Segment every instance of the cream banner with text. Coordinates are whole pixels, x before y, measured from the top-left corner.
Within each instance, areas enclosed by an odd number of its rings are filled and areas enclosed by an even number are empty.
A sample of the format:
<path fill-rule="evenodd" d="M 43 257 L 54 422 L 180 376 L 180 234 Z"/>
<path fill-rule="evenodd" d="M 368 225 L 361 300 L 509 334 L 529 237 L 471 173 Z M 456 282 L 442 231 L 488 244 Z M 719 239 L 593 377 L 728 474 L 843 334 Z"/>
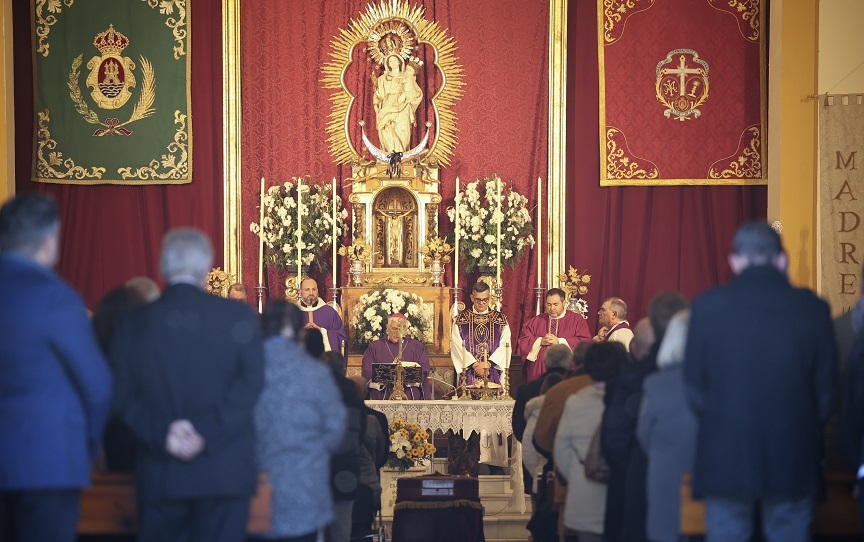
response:
<path fill-rule="evenodd" d="M 819 122 L 820 160 L 820 218 L 822 290 L 822 296 L 831 304 L 832 316 L 836 317 L 848 311 L 861 295 L 861 275 L 864 256 L 864 174 L 864 95 L 832 95 L 820 97 Z"/>

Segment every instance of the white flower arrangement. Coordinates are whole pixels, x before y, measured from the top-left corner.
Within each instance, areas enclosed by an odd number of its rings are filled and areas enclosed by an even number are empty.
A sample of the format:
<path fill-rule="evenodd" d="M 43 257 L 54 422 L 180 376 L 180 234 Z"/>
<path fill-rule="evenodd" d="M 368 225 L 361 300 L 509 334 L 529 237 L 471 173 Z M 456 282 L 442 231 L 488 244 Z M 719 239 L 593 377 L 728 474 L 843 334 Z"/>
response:
<path fill-rule="evenodd" d="M 407 318 L 409 324 L 405 334 L 424 343 L 428 332 L 431 328 L 432 316 L 430 307 L 426 305 L 421 297 L 415 294 L 390 288 L 382 287 L 361 296 L 354 308 L 350 322 L 356 344 L 362 347 L 386 335 L 386 327 L 389 317 L 395 313 L 403 313 Z"/>
<path fill-rule="evenodd" d="M 468 183 L 462 192 L 459 210 L 460 257 L 465 259 L 465 271 L 472 271 L 476 266 L 487 267 L 495 267 L 497 263 L 497 222 L 501 221 L 501 264 L 514 267 L 527 248 L 534 246 L 533 227 L 530 213 L 527 208 L 527 199 L 494 176 Z M 501 217 L 498 217 L 497 185 L 498 181 L 502 183 Z M 456 222 L 456 209 L 448 206 L 447 214 L 451 222 Z"/>
<path fill-rule="evenodd" d="M 256 222 L 250 223 L 250 230 L 264 240 L 267 251 L 266 262 L 281 268 L 297 264 L 297 203 L 296 192 L 297 177 L 293 181 L 269 187 L 263 199 L 265 210 L 263 225 Z M 314 184 L 304 181 L 302 185 L 301 210 L 301 221 L 302 231 L 300 243 L 302 265 L 308 266 L 314 261 L 322 272 L 328 270 L 328 262 L 322 256 L 328 247 L 332 247 L 333 221 L 333 207 L 332 184 Z M 347 211 L 343 208 L 341 198 L 337 195 L 336 202 L 337 209 L 336 230 L 337 239 L 342 237 L 346 231 L 344 222 L 348 215 Z"/>

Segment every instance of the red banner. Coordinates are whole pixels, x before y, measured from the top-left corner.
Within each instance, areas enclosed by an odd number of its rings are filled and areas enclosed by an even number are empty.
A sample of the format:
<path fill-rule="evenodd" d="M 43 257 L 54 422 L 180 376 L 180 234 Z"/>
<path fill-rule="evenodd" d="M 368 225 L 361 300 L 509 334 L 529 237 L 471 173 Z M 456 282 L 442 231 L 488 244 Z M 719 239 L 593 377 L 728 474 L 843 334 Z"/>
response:
<path fill-rule="evenodd" d="M 598 0 L 598 46 L 600 77 L 600 185 L 767 184 L 765 149 L 767 123 L 766 112 L 766 3 L 761 0 L 729 2 L 725 0 Z"/>

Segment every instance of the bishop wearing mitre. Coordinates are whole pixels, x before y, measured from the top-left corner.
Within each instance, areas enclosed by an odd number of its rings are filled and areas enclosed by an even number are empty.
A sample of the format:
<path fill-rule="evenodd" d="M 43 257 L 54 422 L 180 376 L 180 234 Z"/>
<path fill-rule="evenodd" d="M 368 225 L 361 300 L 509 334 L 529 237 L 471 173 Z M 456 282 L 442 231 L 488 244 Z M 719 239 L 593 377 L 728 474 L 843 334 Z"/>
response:
<path fill-rule="evenodd" d="M 369 394 L 369 399 L 376 400 L 388 399 L 393 390 L 391 384 L 380 382 L 375 382 L 375 366 L 379 364 L 392 365 L 398 356 L 403 363 L 403 367 L 420 365 L 421 382 L 414 383 L 406 382 L 403 390 L 408 400 L 431 399 L 431 387 L 427 377 L 430 370 L 430 361 L 423 345 L 420 341 L 405 335 L 409 322 L 405 315 L 400 313 L 395 313 L 389 317 L 386 329 L 386 337 L 370 342 L 363 357 L 362 366 L 362 377 L 368 382 Z"/>
<path fill-rule="evenodd" d="M 586 322 L 582 316 L 570 311 L 566 310 L 565 303 L 566 294 L 562 289 L 554 288 L 548 291 L 546 297 L 546 312 L 532 318 L 525 323 L 520 334 L 518 342 L 519 348 L 527 366 L 527 381 L 535 380 L 544 374 L 546 370 L 544 359 L 549 346 L 553 344 L 566 344 L 572 349 L 580 342 L 591 340 L 591 336 Z"/>

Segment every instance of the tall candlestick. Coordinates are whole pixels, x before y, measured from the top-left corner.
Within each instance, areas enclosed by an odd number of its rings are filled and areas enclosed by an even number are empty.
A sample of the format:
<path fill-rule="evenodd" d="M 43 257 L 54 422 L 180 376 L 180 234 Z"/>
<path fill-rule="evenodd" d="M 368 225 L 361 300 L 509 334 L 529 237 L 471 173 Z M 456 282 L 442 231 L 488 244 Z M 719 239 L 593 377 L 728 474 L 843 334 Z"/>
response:
<path fill-rule="evenodd" d="M 332 287 L 335 291 L 337 279 L 337 272 L 336 268 L 337 260 L 337 244 L 336 240 L 337 232 L 336 222 L 337 218 L 337 207 L 336 184 L 336 178 L 333 176 L 332 183 Z"/>
<path fill-rule="evenodd" d="M 537 192 L 537 225 L 536 229 L 537 233 L 537 246 L 536 250 L 537 256 L 537 284 L 539 288 L 542 284 L 542 246 L 541 242 L 542 230 L 541 212 L 542 192 L 542 181 L 541 177 L 538 177 Z"/>
<path fill-rule="evenodd" d="M 260 210 L 259 227 L 260 225 L 259 254 L 258 284 L 263 286 L 263 271 L 264 249 L 264 207 L 265 185 L 265 180 L 263 176 L 261 179 L 260 202 L 259 204 Z"/>
<path fill-rule="evenodd" d="M 499 287 L 501 283 L 501 204 L 502 194 L 501 181 L 500 177 L 496 177 L 497 197 L 497 211 L 496 224 L 497 228 L 496 243 L 497 244 L 496 253 L 497 258 L 496 263 L 496 278 L 497 280 L 496 287 Z"/>
<path fill-rule="evenodd" d="M 297 240 L 297 272 L 298 288 L 299 288 L 302 275 L 301 271 L 302 257 L 301 247 L 302 237 L 302 195 L 301 191 L 302 187 L 302 178 L 298 177 L 297 182 L 297 230 L 296 234 Z"/>
<path fill-rule="evenodd" d="M 460 194 L 460 181 L 458 177 L 456 179 L 456 186 L 454 210 L 455 223 L 454 262 L 454 288 L 458 288 L 459 280 L 459 249 L 460 227 L 460 211 L 459 213 L 461 199 Z"/>

